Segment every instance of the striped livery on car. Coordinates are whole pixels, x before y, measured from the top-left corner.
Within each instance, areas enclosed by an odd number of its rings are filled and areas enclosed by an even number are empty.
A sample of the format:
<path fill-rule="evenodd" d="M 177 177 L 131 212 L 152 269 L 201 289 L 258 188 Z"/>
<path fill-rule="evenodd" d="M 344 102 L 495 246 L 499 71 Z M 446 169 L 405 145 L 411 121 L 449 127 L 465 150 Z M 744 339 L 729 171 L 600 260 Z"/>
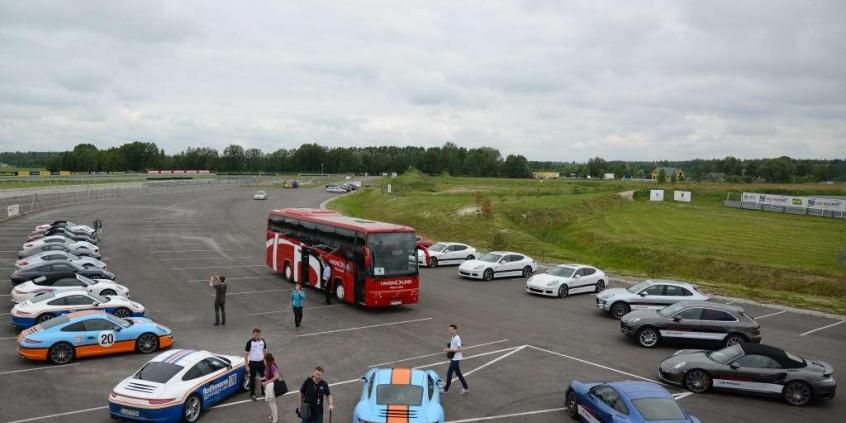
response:
<path fill-rule="evenodd" d="M 372 368 L 361 379 L 363 385 L 360 400 L 355 408 L 353 421 L 357 423 L 444 423 L 444 412 L 440 402 L 440 395 L 439 391 L 440 379 L 436 372 L 404 368 Z"/>

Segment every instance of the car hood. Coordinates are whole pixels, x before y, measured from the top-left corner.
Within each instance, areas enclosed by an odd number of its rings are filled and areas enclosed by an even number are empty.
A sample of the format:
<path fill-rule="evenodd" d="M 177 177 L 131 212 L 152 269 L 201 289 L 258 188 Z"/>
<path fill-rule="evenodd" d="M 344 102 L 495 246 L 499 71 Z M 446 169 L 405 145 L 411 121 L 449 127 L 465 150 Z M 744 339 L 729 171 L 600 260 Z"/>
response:
<path fill-rule="evenodd" d="M 624 288 L 610 288 L 604 290 L 598 294 L 597 293 L 597 298 L 601 299 L 605 299 L 617 296 L 630 295 L 631 293 Z"/>
<path fill-rule="evenodd" d="M 672 369 L 676 365 L 680 363 L 700 363 L 706 360 L 709 360 L 706 355 L 707 350 L 697 350 L 691 349 L 689 350 L 680 350 L 676 352 L 671 356 L 665 359 L 661 362 L 660 367 L 666 369 Z"/>
<path fill-rule="evenodd" d="M 544 273 L 533 275 L 527 282 L 528 284 L 535 285 L 541 285 L 546 286 L 548 282 L 556 281 L 565 282 L 569 282 L 573 280 L 572 278 L 566 278 L 549 274 Z"/>
<path fill-rule="evenodd" d="M 832 365 L 826 362 L 815 360 L 806 360 L 807 365 L 805 369 L 809 371 L 823 375 L 830 375 L 834 373 L 834 369 Z"/>
<path fill-rule="evenodd" d="M 488 262 L 476 259 L 472 260 L 469 260 L 464 262 L 460 265 L 460 269 L 473 270 L 473 268 L 477 267 L 478 266 L 492 266 L 496 264 L 494 263 Z"/>
<path fill-rule="evenodd" d="M 637 318 L 642 319 L 649 319 L 654 320 L 662 317 L 657 310 L 649 309 L 641 309 L 637 310 L 634 310 L 628 313 L 620 319 L 623 322 L 631 322 L 632 320 Z"/>

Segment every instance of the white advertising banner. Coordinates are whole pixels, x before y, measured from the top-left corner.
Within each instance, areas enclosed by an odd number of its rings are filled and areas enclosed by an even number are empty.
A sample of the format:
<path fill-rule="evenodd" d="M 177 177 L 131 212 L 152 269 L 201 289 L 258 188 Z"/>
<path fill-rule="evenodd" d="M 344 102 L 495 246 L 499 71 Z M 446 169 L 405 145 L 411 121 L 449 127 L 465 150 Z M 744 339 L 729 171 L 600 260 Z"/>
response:
<path fill-rule="evenodd" d="M 659 201 L 664 201 L 664 190 L 650 190 L 650 201 L 656 201 L 661 202 Z"/>
<path fill-rule="evenodd" d="M 7 216 L 9 217 L 16 216 L 20 214 L 19 206 L 18 204 L 14 204 L 7 207 Z"/>
<path fill-rule="evenodd" d="M 798 207 L 816 210 L 846 212 L 846 200 L 842 199 L 811 197 L 793 197 L 789 196 L 744 192 L 741 199 L 743 203 L 750 203 L 773 206 L 786 207 Z"/>
<path fill-rule="evenodd" d="M 839 211 L 841 212 L 846 211 L 846 200 L 841 199 L 823 198 L 807 198 L 807 208 L 811 209 L 831 211 Z"/>
<path fill-rule="evenodd" d="M 690 202 L 692 198 L 691 193 L 690 191 L 674 191 L 674 200 L 677 201 L 686 202 Z"/>

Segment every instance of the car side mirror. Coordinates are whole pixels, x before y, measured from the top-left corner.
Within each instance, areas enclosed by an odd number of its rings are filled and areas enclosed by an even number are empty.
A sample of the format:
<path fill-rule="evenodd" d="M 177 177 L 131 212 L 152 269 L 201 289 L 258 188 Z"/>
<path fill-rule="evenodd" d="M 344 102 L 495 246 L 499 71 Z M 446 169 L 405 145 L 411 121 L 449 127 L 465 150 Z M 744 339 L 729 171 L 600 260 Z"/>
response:
<path fill-rule="evenodd" d="M 678 316 L 675 316 L 671 319 L 675 322 L 678 322 L 682 320 L 682 318 Z"/>
<path fill-rule="evenodd" d="M 577 275 L 573 277 L 575 278 L 573 279 L 579 279 L 583 276 L 581 275 Z"/>
<path fill-rule="evenodd" d="M 367 378 L 365 377 L 361 377 L 359 380 L 361 384 L 366 384 L 367 382 Z"/>
<path fill-rule="evenodd" d="M 740 365 L 736 362 L 732 362 L 730 365 L 730 367 L 734 370 L 736 370 L 740 368 Z"/>
<path fill-rule="evenodd" d="M 644 297 L 648 294 L 644 291 L 643 291 L 638 294 L 638 295 L 642 297 Z"/>

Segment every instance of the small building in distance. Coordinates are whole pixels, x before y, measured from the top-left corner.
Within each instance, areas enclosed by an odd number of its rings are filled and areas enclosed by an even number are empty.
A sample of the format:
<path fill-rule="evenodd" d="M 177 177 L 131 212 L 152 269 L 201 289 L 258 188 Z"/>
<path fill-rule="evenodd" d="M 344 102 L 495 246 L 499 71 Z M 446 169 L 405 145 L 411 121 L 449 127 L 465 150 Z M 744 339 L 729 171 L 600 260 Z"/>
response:
<path fill-rule="evenodd" d="M 663 170 L 666 176 L 667 180 L 671 180 L 674 176 L 676 180 L 684 180 L 685 176 L 684 172 L 680 169 L 672 167 L 656 167 L 651 173 L 651 179 L 658 179 L 658 176 L 661 170 Z"/>
<path fill-rule="evenodd" d="M 555 179 L 560 177 L 560 173 L 558 172 L 533 172 L 533 177 L 536 179 Z"/>
<path fill-rule="evenodd" d="M 616 179 L 615 178 L 615 174 L 613 173 L 604 173 L 603 179 L 610 180 Z"/>

